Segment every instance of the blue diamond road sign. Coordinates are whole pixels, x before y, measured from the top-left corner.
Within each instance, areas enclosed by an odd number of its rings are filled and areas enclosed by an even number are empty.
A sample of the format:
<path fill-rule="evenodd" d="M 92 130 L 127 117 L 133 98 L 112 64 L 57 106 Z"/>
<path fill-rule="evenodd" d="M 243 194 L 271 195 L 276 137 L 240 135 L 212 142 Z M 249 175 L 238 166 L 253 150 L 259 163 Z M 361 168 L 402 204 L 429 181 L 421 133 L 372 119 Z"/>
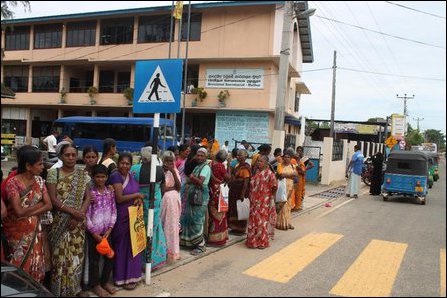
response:
<path fill-rule="evenodd" d="M 181 92 L 182 80 L 183 60 L 179 59 L 170 59 L 168 60 L 153 60 L 137 61 L 135 71 L 135 83 L 133 113 L 180 113 Z"/>

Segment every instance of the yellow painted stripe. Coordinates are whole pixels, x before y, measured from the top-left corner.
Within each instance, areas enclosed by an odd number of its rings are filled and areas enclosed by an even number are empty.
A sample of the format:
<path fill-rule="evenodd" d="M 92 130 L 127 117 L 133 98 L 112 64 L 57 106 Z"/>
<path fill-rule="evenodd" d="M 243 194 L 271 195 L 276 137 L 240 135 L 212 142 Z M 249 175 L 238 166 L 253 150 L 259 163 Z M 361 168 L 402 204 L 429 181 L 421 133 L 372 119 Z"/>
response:
<path fill-rule="evenodd" d="M 255 277 L 282 283 L 286 283 L 335 243 L 344 236 L 337 234 L 324 233 L 318 234 L 312 233 L 296 241 L 270 257 L 245 271 L 244 274 Z"/>
<path fill-rule="evenodd" d="M 441 297 L 445 297 L 446 295 L 446 251 L 445 249 L 441 249 L 440 254 L 440 295 Z"/>
<path fill-rule="evenodd" d="M 330 294 L 351 297 L 386 297 L 391 294 L 392 288 L 408 245 L 407 244 L 376 240 L 372 240 L 335 286 L 331 289 Z"/>

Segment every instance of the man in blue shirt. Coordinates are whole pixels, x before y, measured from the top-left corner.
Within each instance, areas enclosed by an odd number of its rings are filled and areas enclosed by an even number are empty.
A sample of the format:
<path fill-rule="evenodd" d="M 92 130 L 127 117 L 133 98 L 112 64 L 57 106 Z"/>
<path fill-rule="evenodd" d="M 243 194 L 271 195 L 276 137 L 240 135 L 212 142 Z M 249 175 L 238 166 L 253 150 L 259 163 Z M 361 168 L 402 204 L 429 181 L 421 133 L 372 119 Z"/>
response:
<path fill-rule="evenodd" d="M 358 145 L 354 147 L 355 152 L 348 166 L 349 179 L 348 182 L 346 196 L 349 197 L 358 198 L 359 191 L 360 187 L 362 170 L 364 159 L 364 157 Z"/>

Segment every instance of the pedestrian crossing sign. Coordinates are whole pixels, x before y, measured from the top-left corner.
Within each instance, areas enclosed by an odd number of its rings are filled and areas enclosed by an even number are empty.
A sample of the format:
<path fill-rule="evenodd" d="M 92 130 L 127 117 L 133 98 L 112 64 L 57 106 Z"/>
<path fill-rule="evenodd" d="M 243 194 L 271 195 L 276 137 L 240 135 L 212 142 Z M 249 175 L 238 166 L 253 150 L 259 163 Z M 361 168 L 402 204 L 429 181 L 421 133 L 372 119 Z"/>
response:
<path fill-rule="evenodd" d="M 133 105 L 133 113 L 176 113 L 180 112 L 181 91 L 182 81 L 183 60 L 179 59 L 169 59 L 165 60 L 153 60 L 137 61 L 135 71 L 135 87 Z"/>

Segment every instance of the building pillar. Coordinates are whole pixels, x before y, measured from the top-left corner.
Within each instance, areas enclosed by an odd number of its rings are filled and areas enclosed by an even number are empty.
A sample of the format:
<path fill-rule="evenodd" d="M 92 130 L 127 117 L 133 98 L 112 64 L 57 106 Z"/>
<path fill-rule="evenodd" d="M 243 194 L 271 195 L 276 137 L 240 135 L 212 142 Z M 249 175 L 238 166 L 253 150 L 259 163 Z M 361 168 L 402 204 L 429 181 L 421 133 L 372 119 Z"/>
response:
<path fill-rule="evenodd" d="M 28 93 L 31 93 L 32 92 L 33 78 L 33 66 L 31 65 L 29 65 L 28 83 Z"/>
<path fill-rule="evenodd" d="M 99 77 L 100 71 L 99 66 L 100 65 L 96 64 L 94 66 L 94 73 L 93 82 L 93 86 L 99 89 Z"/>
<path fill-rule="evenodd" d="M 58 116 L 57 117 L 58 119 L 63 117 L 64 115 L 64 111 L 62 109 L 58 109 Z"/>
<path fill-rule="evenodd" d="M 32 133 L 32 123 L 31 110 L 30 108 L 26 108 L 25 111 L 26 125 L 25 144 L 30 145 L 32 144 L 31 131 Z"/>
<path fill-rule="evenodd" d="M 114 80 L 113 93 L 117 93 L 118 77 L 118 72 L 116 71 L 114 71 Z"/>
<path fill-rule="evenodd" d="M 138 33 L 139 17 L 137 16 L 135 17 L 134 18 L 133 35 L 133 44 L 136 45 L 137 45 L 138 37 Z"/>
<path fill-rule="evenodd" d="M 61 65 L 60 68 L 60 76 L 59 87 L 59 91 L 62 91 L 60 90 L 64 89 L 65 85 L 64 82 L 65 84 L 65 65 Z M 66 88 L 65 91 L 67 92 Z"/>
<path fill-rule="evenodd" d="M 135 84 L 135 63 L 132 63 L 131 66 L 130 81 L 130 88 L 134 88 Z"/>
<path fill-rule="evenodd" d="M 98 116 L 97 115 L 97 111 L 96 110 L 92 110 L 91 112 L 91 116 L 94 117 Z"/>
<path fill-rule="evenodd" d="M 132 109 L 130 110 L 129 111 L 128 117 L 130 117 L 130 118 L 134 116 L 133 111 Z"/>
<path fill-rule="evenodd" d="M 67 29 L 66 31 L 67 24 L 65 21 L 62 26 L 62 47 L 60 48 L 65 49 L 66 47 L 66 37 L 67 33 L 66 35 Z"/>
<path fill-rule="evenodd" d="M 30 30 L 30 45 L 29 50 L 33 50 L 34 48 L 34 25 L 31 25 Z"/>
<path fill-rule="evenodd" d="M 97 20 L 96 29 L 95 46 L 98 47 L 99 47 L 100 43 L 101 33 L 101 20 L 99 19 Z"/>

